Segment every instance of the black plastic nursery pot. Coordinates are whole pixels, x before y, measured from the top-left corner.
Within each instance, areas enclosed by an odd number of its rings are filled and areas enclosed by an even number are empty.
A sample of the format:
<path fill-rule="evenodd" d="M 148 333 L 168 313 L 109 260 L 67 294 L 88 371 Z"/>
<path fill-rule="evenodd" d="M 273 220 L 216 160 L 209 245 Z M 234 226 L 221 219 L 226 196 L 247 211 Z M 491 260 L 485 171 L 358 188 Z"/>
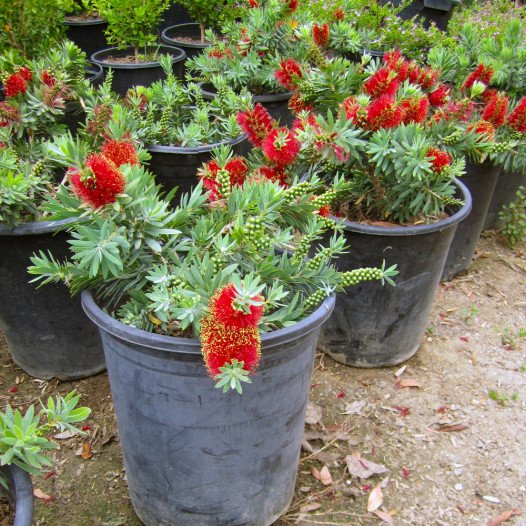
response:
<path fill-rule="evenodd" d="M 200 29 L 200 24 L 196 23 L 185 23 L 172 26 L 167 28 L 162 31 L 161 36 L 162 41 L 168 45 L 177 47 L 185 51 L 187 59 L 190 59 L 199 54 L 211 44 L 207 43 L 201 43 L 200 38 L 201 34 Z"/>
<path fill-rule="evenodd" d="M 449 217 L 432 224 L 403 227 L 385 227 L 346 222 L 344 233 L 350 251 L 336 259 L 338 270 L 347 271 L 362 267 L 380 267 L 384 259 L 388 267 L 396 263 L 400 274 L 395 277 L 396 286 L 374 282 L 364 282 L 348 289 L 347 293 L 337 293 L 336 305 L 333 315 L 323 327 L 320 336 L 320 347 L 335 360 L 346 365 L 368 368 L 396 365 L 412 357 L 417 351 L 423 338 L 449 247 L 458 224 L 467 216 L 471 208 L 471 198 L 466 188 L 460 183 L 459 195 L 465 202 L 464 206 L 452 212 Z"/>
<path fill-rule="evenodd" d="M 526 171 L 506 172 L 502 170 L 498 177 L 490 204 L 486 215 L 486 219 L 484 225 L 484 230 L 491 229 L 499 229 L 504 226 L 502 221 L 499 216 L 504 207 L 515 201 L 517 191 L 521 186 L 526 187 Z"/>
<path fill-rule="evenodd" d="M 448 23 L 452 15 L 455 8 L 455 3 L 451 0 L 414 0 L 411 4 L 403 9 L 398 15 L 402 20 L 407 20 L 416 17 L 423 18 L 425 27 L 429 27 L 433 22 L 441 31 L 446 31 Z M 389 0 L 396 5 L 400 5 L 401 0 Z"/>
<path fill-rule="evenodd" d="M 488 209 L 501 168 L 489 161 L 477 165 L 469 162 L 466 165 L 466 172 L 461 181 L 466 185 L 472 197 L 472 210 L 466 218 L 458 227 L 450 247 L 443 271 L 442 280 L 449 281 L 462 272 L 467 271 L 472 263 L 476 247 L 482 231 Z"/>
<path fill-rule="evenodd" d="M 0 474 L 6 476 L 8 487 L 8 492 L 6 496 L 15 512 L 13 526 L 32 526 L 33 522 L 34 501 L 33 498 L 33 486 L 29 473 L 14 464 L 0 466 Z M 1 490 L 0 496 L 3 494 Z"/>
<path fill-rule="evenodd" d="M 83 20 L 67 19 L 63 22 L 66 27 L 66 34 L 67 38 L 75 43 L 89 57 L 95 52 L 107 47 L 107 43 L 105 33 L 108 23 L 101 18 L 95 18 Z"/>
<path fill-rule="evenodd" d="M 286 93 L 281 93 L 265 95 L 253 95 L 252 99 L 254 103 L 261 103 L 263 107 L 265 107 L 271 116 L 282 126 L 286 126 L 291 127 L 295 118 L 288 106 L 288 103 L 294 93 L 292 92 L 284 92 Z M 204 99 L 212 100 L 216 95 L 214 88 L 209 84 L 202 84 L 201 87 Z"/>
<path fill-rule="evenodd" d="M 213 149 L 222 145 L 227 144 L 231 146 L 235 155 L 244 155 L 250 147 L 245 133 L 235 139 L 191 148 L 185 147 L 154 145 L 147 145 L 146 148 L 150 154 L 149 169 L 155 176 L 156 182 L 162 184 L 166 192 L 178 186 L 177 196 L 179 197 L 184 193 L 191 192 L 198 182 L 197 173 L 202 164 L 210 161 Z"/>
<path fill-rule="evenodd" d="M 163 13 L 161 22 L 159 26 L 159 31 L 161 32 L 165 29 L 169 27 L 174 25 L 194 22 L 190 16 L 186 8 L 172 0 L 172 1 L 168 9 Z"/>
<path fill-rule="evenodd" d="M 152 334 L 124 325 L 101 310 L 89 292 L 83 292 L 82 301 L 86 313 L 99 328 L 107 361 L 110 385 L 119 429 L 130 496 L 137 515 L 148 526 L 268 526 L 286 511 L 293 497 L 315 350 L 321 325 L 331 315 L 335 297 L 328 298 L 313 314 L 290 327 L 262 335 L 262 360 L 250 383 L 245 385 L 242 396 L 233 392 L 225 393 L 215 388 L 203 362 L 199 340 Z"/>
<path fill-rule="evenodd" d="M 55 377 L 61 380 L 69 380 L 88 377 L 105 369 L 104 357 L 97 332 L 82 311 L 79 297 L 72 298 L 66 286 L 61 284 L 50 284 L 39 287 L 34 283 L 29 283 L 31 277 L 27 271 L 32 253 L 49 250 L 59 261 L 64 261 L 69 253 L 66 232 L 56 232 L 71 220 L 52 222 L 25 223 L 12 229 L 0 224 L 0 330 L 4 333 L 12 357 L 15 363 L 31 376 L 46 379 Z"/>
<path fill-rule="evenodd" d="M 141 62 L 137 63 L 133 62 L 117 62 L 108 59 L 126 59 L 134 54 L 133 48 L 129 48 L 122 50 L 115 47 L 101 50 L 95 53 L 91 56 L 91 61 L 101 66 L 105 72 L 111 68 L 113 72 L 112 90 L 121 95 L 125 95 L 129 88 L 139 85 L 150 86 L 153 82 L 166 78 L 163 69 L 158 61 Z M 184 51 L 178 48 L 164 45 L 159 46 L 146 48 L 146 51 L 161 54 L 169 54 L 172 56 L 173 70 L 176 77 L 183 78 L 183 64 L 186 57 Z"/>

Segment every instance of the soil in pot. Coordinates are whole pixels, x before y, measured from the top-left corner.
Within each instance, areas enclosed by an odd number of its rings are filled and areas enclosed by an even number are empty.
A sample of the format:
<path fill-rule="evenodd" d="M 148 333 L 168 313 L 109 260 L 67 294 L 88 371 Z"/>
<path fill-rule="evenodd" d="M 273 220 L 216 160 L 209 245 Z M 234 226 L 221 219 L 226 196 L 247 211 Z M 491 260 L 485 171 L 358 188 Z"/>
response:
<path fill-rule="evenodd" d="M 89 57 L 94 53 L 108 46 L 104 32 L 109 24 L 101 18 L 97 17 L 85 17 L 81 16 L 72 16 L 65 19 L 64 24 L 66 27 L 66 34 L 67 38 L 75 43 Z"/>
<path fill-rule="evenodd" d="M 191 192 L 198 182 L 197 173 L 202 164 L 210 161 L 213 149 L 223 144 L 230 144 L 235 155 L 245 155 L 250 147 L 245 133 L 237 138 L 219 143 L 190 148 L 186 147 L 154 145 L 146 146 L 151 156 L 149 163 L 149 169 L 155 176 L 156 182 L 162 184 L 166 192 L 178 186 L 176 197 L 177 202 L 183 193 Z"/>
<path fill-rule="evenodd" d="M 113 72 L 112 90 L 121 95 L 125 95 L 129 88 L 139 85 L 149 86 L 154 82 L 165 78 L 165 75 L 159 62 L 153 59 L 142 62 L 135 62 L 133 48 L 129 48 L 121 50 L 114 47 L 101 50 L 93 54 L 91 57 L 92 62 L 99 65 L 106 71 L 111 68 Z M 183 78 L 183 63 L 185 59 L 185 54 L 183 50 L 171 46 L 161 45 L 154 47 L 146 48 L 145 52 L 151 56 L 155 54 L 169 54 L 172 56 L 173 70 L 176 77 Z"/>
<path fill-rule="evenodd" d="M 8 493 L 4 498 L 0 498 L 0 524 L 3 526 L 32 526 L 34 505 L 33 496 L 33 487 L 30 475 L 25 471 L 15 465 L 0 466 L 0 473 L 5 476 L 8 482 Z M 2 497 L 4 489 L 0 489 L 0 497 Z"/>
<path fill-rule="evenodd" d="M 353 287 L 348 294 L 338 293 L 334 313 L 322 329 L 320 337 L 320 348 L 338 362 L 357 367 L 375 367 L 396 365 L 408 359 L 416 353 L 423 338 L 449 247 L 458 224 L 467 216 L 471 207 L 471 201 L 468 191 L 462 184 L 459 193 L 466 204 L 460 209 L 452 211 L 449 217 L 432 224 L 403 227 L 388 227 L 346 222 L 344 232 L 346 244 L 350 246 L 349 253 L 341 256 L 336 261 L 336 265 L 341 272 L 363 267 L 380 267 L 384 259 L 387 267 L 397 263 L 399 274 L 395 279 L 396 286 L 384 285 L 378 282 L 365 282 Z"/>
<path fill-rule="evenodd" d="M 461 181 L 466 185 L 472 197 L 472 210 L 466 218 L 458 227 L 450 247 L 444 268 L 442 277 L 442 281 L 449 281 L 462 272 L 467 271 L 472 263 L 476 247 L 482 231 L 486 216 L 498 177 L 501 170 L 500 166 L 495 166 L 490 160 L 477 165 L 468 162 L 466 166 L 466 172 Z"/>
<path fill-rule="evenodd" d="M 137 515 L 148 526 L 212 526 L 223 525 L 268 526 L 287 510 L 293 496 L 304 426 L 304 421 L 313 363 L 320 326 L 330 316 L 335 298 L 328 298 L 313 314 L 290 327 L 262 336 L 262 358 L 259 368 L 242 394 L 220 392 L 207 374 L 198 340 L 164 336 L 145 332 L 125 325 L 104 313 L 86 291 L 82 296 L 85 311 L 100 330 L 108 366 L 108 372 L 131 499 Z"/>
<path fill-rule="evenodd" d="M 295 119 L 294 116 L 288 107 L 288 103 L 294 92 L 287 92 L 268 95 L 253 95 L 253 103 L 261 103 L 275 120 L 279 122 L 281 126 L 286 126 L 291 127 Z M 201 87 L 204 99 L 211 100 L 216 96 L 215 90 L 212 85 L 204 83 Z"/>
<path fill-rule="evenodd" d="M 66 221 L 22 224 L 12 229 L 0 224 L 0 327 L 6 338 L 11 355 L 15 363 L 31 376 L 44 379 L 56 378 L 70 380 L 90 376 L 105 369 L 104 358 L 97 332 L 82 311 L 79 297 L 72 298 L 67 288 L 61 284 L 51 284 L 38 287 L 36 283 L 29 283 L 31 277 L 27 271 L 32 254 L 49 250 L 60 260 L 65 260 L 69 252 L 66 232 L 55 233 L 59 227 L 67 223 Z"/>
<path fill-rule="evenodd" d="M 190 59 L 201 53 L 205 48 L 210 47 L 209 43 L 201 41 L 201 33 L 200 24 L 196 23 L 186 23 L 169 27 L 164 30 L 161 35 L 162 41 L 168 45 L 174 46 L 184 50 L 186 54 L 187 59 Z"/>

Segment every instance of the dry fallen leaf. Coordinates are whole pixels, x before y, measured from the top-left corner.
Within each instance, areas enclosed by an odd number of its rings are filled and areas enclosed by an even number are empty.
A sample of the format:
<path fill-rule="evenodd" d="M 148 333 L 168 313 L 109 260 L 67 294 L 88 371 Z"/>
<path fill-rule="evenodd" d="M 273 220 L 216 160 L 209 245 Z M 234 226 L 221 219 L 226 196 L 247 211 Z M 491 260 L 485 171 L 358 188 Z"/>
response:
<path fill-rule="evenodd" d="M 321 470 L 320 473 L 320 481 L 325 485 L 331 485 L 333 482 L 333 480 L 327 465 L 324 465 Z"/>
<path fill-rule="evenodd" d="M 399 380 L 395 383 L 395 387 L 398 389 L 407 388 L 422 388 L 421 384 L 416 381 L 417 380 L 409 379 L 402 379 L 404 380 Z"/>
<path fill-rule="evenodd" d="M 384 466 L 367 460 L 361 457 L 360 453 L 353 453 L 355 454 L 346 456 L 345 461 L 350 475 L 358 477 L 362 479 L 366 479 L 374 475 L 388 472 L 389 470 Z"/>
<path fill-rule="evenodd" d="M 35 498 L 37 498 L 43 500 L 45 504 L 47 504 L 53 501 L 55 497 L 48 495 L 38 488 L 35 488 L 33 492 Z"/>
<path fill-rule="evenodd" d="M 377 485 L 373 489 L 369 495 L 367 507 L 367 512 L 373 512 L 377 510 L 381 506 L 383 502 L 383 495 L 381 486 Z"/>
<path fill-rule="evenodd" d="M 90 459 L 93 455 L 92 451 L 91 446 L 88 442 L 82 444 L 82 448 L 80 454 L 81 458 L 85 460 L 86 460 Z M 78 455 L 78 450 L 77 453 Z"/>
<path fill-rule="evenodd" d="M 395 377 L 398 378 L 404 373 L 407 367 L 407 365 L 405 365 L 403 366 L 397 370 L 394 374 Z"/>
<path fill-rule="evenodd" d="M 389 513 L 381 511 L 382 510 L 375 510 L 373 513 L 383 521 L 388 524 L 390 525 L 394 525 L 393 517 Z"/>
<path fill-rule="evenodd" d="M 522 512 L 518 510 L 514 509 L 509 511 L 508 511 L 501 514 L 489 520 L 487 526 L 499 526 L 503 523 L 509 520 L 511 517 L 518 516 L 522 515 Z"/>
<path fill-rule="evenodd" d="M 313 467 L 311 467 L 311 472 L 312 476 L 318 480 L 321 480 L 321 476 L 319 471 L 317 468 Z"/>
<path fill-rule="evenodd" d="M 346 405 L 344 414 L 349 415 L 360 415 L 362 411 L 366 405 L 366 401 L 355 401 L 351 403 Z"/>
<path fill-rule="evenodd" d="M 321 421 L 322 415 L 322 411 L 320 407 L 314 404 L 310 403 L 307 406 L 305 422 L 310 425 L 314 425 Z"/>
<path fill-rule="evenodd" d="M 313 453 L 314 452 L 314 448 L 312 446 L 306 439 L 303 439 L 302 442 L 301 446 L 302 450 L 303 450 L 309 453 Z"/>
<path fill-rule="evenodd" d="M 435 429 L 438 431 L 443 432 L 459 432 L 464 430 L 468 428 L 468 426 L 464 424 L 447 424 L 445 425 L 441 425 Z"/>
<path fill-rule="evenodd" d="M 60 440 L 64 440 L 69 439 L 79 434 L 79 431 L 66 430 L 66 431 L 53 435 L 53 438 Z"/>
<path fill-rule="evenodd" d="M 314 511 L 322 507 L 320 503 L 311 503 L 305 505 L 300 508 L 300 513 L 307 513 L 311 511 Z"/>

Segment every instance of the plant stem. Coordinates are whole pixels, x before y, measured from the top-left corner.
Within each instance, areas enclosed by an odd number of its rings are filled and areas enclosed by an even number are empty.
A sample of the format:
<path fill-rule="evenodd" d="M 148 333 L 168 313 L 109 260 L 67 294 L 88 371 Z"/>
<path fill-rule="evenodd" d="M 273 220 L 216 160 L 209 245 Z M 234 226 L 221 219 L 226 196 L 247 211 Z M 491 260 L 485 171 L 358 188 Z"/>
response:
<path fill-rule="evenodd" d="M 371 180 L 376 196 L 378 202 L 382 201 L 383 200 L 385 196 L 384 191 L 377 176 L 375 175 L 374 171 L 374 167 L 370 166 L 368 172 L 369 177 Z"/>
<path fill-rule="evenodd" d="M 135 46 L 134 49 L 135 62 L 138 63 L 139 61 L 139 47 L 137 46 Z"/>
<path fill-rule="evenodd" d="M 200 33 L 201 43 L 204 44 L 205 42 L 205 28 L 203 24 L 199 24 L 200 28 Z"/>

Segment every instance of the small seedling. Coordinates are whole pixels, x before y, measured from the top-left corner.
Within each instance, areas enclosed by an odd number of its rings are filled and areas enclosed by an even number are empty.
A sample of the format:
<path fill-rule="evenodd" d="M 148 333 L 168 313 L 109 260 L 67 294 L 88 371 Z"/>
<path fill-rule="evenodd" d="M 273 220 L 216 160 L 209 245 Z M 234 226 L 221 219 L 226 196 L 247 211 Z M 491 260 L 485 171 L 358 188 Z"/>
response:
<path fill-rule="evenodd" d="M 514 351 L 517 347 L 517 343 L 516 339 L 509 328 L 505 327 L 503 330 L 502 336 L 501 337 L 502 345 L 510 348 Z"/>
<path fill-rule="evenodd" d="M 480 310 L 476 305 L 472 305 L 468 308 L 464 308 L 461 312 L 462 318 L 464 322 L 469 324 L 473 322 L 476 316 L 480 313 Z"/>
<path fill-rule="evenodd" d="M 518 337 L 521 338 L 526 338 L 526 328 L 520 328 L 518 332 Z"/>
<path fill-rule="evenodd" d="M 436 333 L 436 328 L 434 326 L 430 326 L 426 328 L 426 334 L 430 336 L 435 335 Z"/>
<path fill-rule="evenodd" d="M 492 400 L 497 402 L 502 406 L 506 406 L 509 400 L 508 396 L 493 389 L 489 389 L 489 396 Z"/>
<path fill-rule="evenodd" d="M 512 395 L 511 398 L 512 401 L 517 402 L 519 399 L 519 393 L 515 391 Z"/>
<path fill-rule="evenodd" d="M 520 372 L 526 373 L 526 364 L 524 364 L 519 368 Z"/>

